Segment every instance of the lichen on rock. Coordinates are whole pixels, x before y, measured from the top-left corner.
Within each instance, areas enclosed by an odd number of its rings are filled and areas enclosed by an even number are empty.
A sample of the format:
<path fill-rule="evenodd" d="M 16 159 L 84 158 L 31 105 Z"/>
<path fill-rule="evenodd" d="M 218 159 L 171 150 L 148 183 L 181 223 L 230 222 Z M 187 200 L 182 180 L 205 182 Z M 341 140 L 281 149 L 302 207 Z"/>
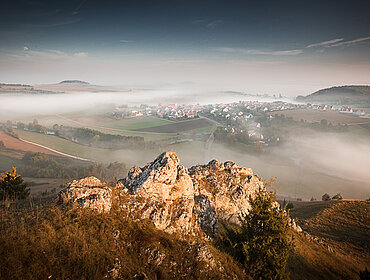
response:
<path fill-rule="evenodd" d="M 62 190 L 58 193 L 58 201 L 62 203 L 71 204 L 76 204 L 82 208 L 88 208 L 96 210 L 100 212 L 109 212 L 111 208 L 112 202 L 112 190 L 101 182 L 100 180 L 94 177 L 89 177 L 79 180 L 75 180 L 68 184 L 66 188 Z"/>

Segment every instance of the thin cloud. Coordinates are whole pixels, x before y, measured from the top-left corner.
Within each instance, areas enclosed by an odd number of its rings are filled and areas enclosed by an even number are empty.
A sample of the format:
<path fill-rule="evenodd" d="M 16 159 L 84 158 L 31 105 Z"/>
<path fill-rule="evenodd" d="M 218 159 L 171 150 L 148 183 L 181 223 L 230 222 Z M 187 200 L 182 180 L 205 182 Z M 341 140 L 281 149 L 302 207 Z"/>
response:
<path fill-rule="evenodd" d="M 322 47 L 322 46 L 326 47 L 338 42 L 345 40 L 342 38 L 337 38 L 339 39 L 335 39 L 321 42 L 318 43 L 314 43 L 306 46 L 306 48 L 318 47 Z"/>
<path fill-rule="evenodd" d="M 120 43 L 133 43 L 136 41 L 132 40 L 120 40 Z"/>
<path fill-rule="evenodd" d="M 68 18 L 63 20 L 54 22 L 42 24 L 43 23 L 37 24 L 25 24 L 29 26 L 40 27 L 52 27 L 68 25 L 76 23 L 82 20 L 79 18 Z"/>
<path fill-rule="evenodd" d="M 205 19 L 195 19 L 197 20 L 193 20 L 191 23 L 195 25 L 202 24 L 206 23 L 208 21 Z"/>
<path fill-rule="evenodd" d="M 80 13 L 79 12 L 82 6 L 83 6 L 86 1 L 87 0 L 84 0 L 81 2 L 80 3 L 72 13 L 72 15 L 76 15 Z"/>
<path fill-rule="evenodd" d="M 370 40 L 370 37 L 361 37 L 363 38 L 359 38 L 354 40 L 341 42 L 336 44 L 331 45 L 331 47 L 348 46 L 355 45 L 362 42 Z"/>
<path fill-rule="evenodd" d="M 59 50 L 33 50 L 26 46 L 24 46 L 23 51 L 22 53 L 18 52 L 8 53 L 7 56 L 10 57 L 22 60 L 27 60 L 38 61 L 42 60 L 44 61 L 46 60 L 55 61 L 75 59 L 79 59 L 88 57 L 88 53 L 86 52 L 79 52 L 71 54 L 69 54 Z"/>
<path fill-rule="evenodd" d="M 208 29 L 212 29 L 225 22 L 222 20 L 215 20 L 201 19 L 197 19 L 190 22 L 194 25 L 199 25 L 208 28 Z"/>
<path fill-rule="evenodd" d="M 218 51 L 232 53 L 237 53 L 251 55 L 262 55 L 281 56 L 292 56 L 301 54 L 303 51 L 302 49 L 284 50 L 270 51 L 255 49 L 235 48 L 225 47 L 221 47 L 223 48 L 217 48 Z"/>
<path fill-rule="evenodd" d="M 221 20 L 216 20 L 211 22 L 210 22 L 207 24 L 206 25 L 207 28 L 214 28 L 223 23 L 223 21 Z"/>
<path fill-rule="evenodd" d="M 79 53 L 74 53 L 73 57 L 74 55 L 74 57 L 83 58 L 87 58 L 88 57 L 88 53 L 86 52 L 77 52 Z"/>

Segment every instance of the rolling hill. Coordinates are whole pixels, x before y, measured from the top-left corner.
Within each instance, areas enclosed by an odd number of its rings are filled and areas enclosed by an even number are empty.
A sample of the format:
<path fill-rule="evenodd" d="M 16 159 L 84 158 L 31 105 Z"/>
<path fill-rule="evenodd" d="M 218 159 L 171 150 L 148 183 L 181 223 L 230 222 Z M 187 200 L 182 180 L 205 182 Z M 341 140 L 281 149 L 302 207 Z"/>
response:
<path fill-rule="evenodd" d="M 316 102 L 329 103 L 341 105 L 349 104 L 368 103 L 370 102 L 370 86 L 357 86 L 351 85 L 349 86 L 338 86 L 319 90 L 307 96 L 297 96 L 296 100 L 303 102 Z"/>

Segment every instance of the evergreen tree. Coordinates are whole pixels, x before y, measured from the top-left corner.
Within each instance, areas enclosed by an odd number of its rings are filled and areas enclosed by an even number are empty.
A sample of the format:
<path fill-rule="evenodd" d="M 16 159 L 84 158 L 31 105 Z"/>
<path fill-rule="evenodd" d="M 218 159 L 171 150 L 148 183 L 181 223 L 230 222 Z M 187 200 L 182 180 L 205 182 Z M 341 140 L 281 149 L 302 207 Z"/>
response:
<path fill-rule="evenodd" d="M 238 232 L 230 228 L 226 229 L 228 237 L 228 241 L 233 248 L 235 256 L 243 263 L 246 271 L 253 279 L 287 279 L 288 275 L 286 268 L 287 261 L 289 254 L 293 247 L 293 241 L 289 234 L 289 223 L 287 214 L 282 210 L 274 200 L 274 195 L 266 191 L 261 189 L 254 198 L 250 198 L 251 208 L 249 213 L 240 218 L 241 228 Z"/>
<path fill-rule="evenodd" d="M 28 197 L 30 191 L 26 183 L 25 184 L 21 176 L 22 175 L 17 174 L 16 169 L 14 166 L 12 172 L 5 172 L 0 174 L 0 198 L 1 200 L 8 199 L 24 199 Z"/>

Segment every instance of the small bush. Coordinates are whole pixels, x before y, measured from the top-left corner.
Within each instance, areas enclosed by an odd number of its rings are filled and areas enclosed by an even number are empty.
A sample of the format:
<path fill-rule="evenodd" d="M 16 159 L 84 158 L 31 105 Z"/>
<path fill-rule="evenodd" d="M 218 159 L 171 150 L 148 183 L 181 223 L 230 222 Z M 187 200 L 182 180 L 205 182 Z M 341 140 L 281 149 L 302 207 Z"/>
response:
<path fill-rule="evenodd" d="M 0 198 L 1 200 L 12 199 L 24 199 L 28 197 L 30 192 L 28 185 L 24 182 L 22 177 L 17 172 L 15 167 L 13 167 L 13 171 L 11 172 L 5 172 L 0 174 Z"/>
<path fill-rule="evenodd" d="M 331 199 L 330 195 L 326 193 L 322 196 L 322 201 L 330 201 Z"/>
<path fill-rule="evenodd" d="M 286 207 L 287 210 L 295 208 L 294 207 L 294 206 L 292 202 L 289 202 Z"/>
<path fill-rule="evenodd" d="M 359 274 L 360 280 L 366 280 L 370 279 L 370 272 L 366 267 L 364 270 L 359 272 Z"/>
<path fill-rule="evenodd" d="M 341 194 L 342 193 L 339 193 L 335 195 L 331 198 L 334 200 L 342 200 L 343 198 Z"/>

